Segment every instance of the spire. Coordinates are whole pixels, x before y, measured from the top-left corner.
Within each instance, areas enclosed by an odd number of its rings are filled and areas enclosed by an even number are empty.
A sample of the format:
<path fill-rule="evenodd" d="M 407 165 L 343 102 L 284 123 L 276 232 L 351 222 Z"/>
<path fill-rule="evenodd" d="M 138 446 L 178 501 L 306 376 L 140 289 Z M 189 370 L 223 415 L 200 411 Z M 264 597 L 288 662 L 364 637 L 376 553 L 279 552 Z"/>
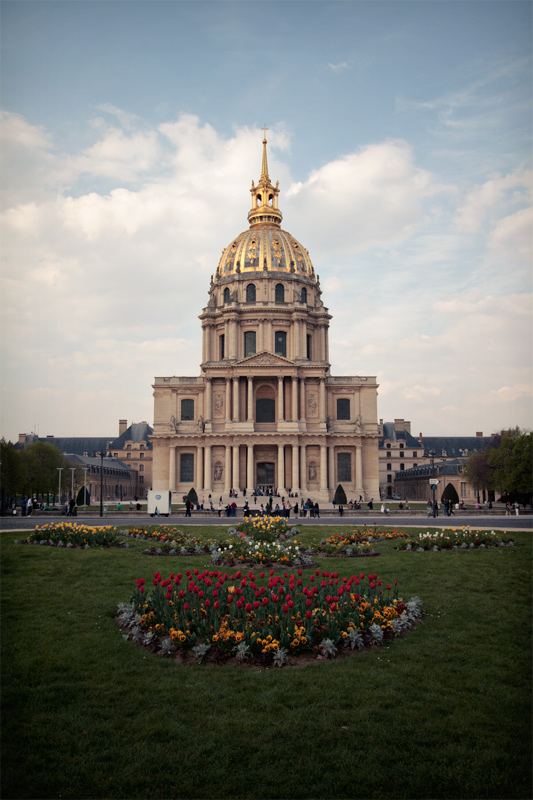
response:
<path fill-rule="evenodd" d="M 266 132 L 268 129 L 265 125 L 263 128 L 264 133 L 263 144 L 263 152 L 261 172 L 261 176 L 260 183 L 264 179 L 269 182 L 268 168 L 267 157 L 267 153 L 266 144 L 267 146 Z"/>
<path fill-rule="evenodd" d="M 250 227 L 259 225 L 264 226 L 274 226 L 279 227 L 282 219 L 282 215 L 278 208 L 279 182 L 277 182 L 275 188 L 271 182 L 268 173 L 267 146 L 266 131 L 269 129 L 265 126 L 263 127 L 264 137 L 262 142 L 263 148 L 261 174 L 257 187 L 252 180 L 251 192 L 252 198 L 252 207 L 248 215 Z"/>

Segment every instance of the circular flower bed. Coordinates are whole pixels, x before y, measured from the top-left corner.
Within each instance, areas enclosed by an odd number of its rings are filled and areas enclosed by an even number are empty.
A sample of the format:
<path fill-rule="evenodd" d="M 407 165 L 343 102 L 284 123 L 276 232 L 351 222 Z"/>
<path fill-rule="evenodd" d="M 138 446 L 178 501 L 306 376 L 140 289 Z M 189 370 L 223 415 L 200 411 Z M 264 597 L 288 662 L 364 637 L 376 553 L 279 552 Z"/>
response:
<path fill-rule="evenodd" d="M 73 548 L 110 547 L 128 547 L 127 543 L 120 541 L 118 529 L 112 526 L 98 527 L 91 527 L 81 524 L 62 522 L 39 526 L 25 539 L 20 542 L 24 544 L 36 544 L 40 545 Z"/>
<path fill-rule="evenodd" d="M 437 532 L 429 531 L 425 533 L 420 533 L 417 537 L 401 542 L 396 549 L 415 551 L 431 551 L 476 549 L 480 548 L 514 546 L 514 540 L 506 534 L 501 534 L 494 531 L 472 531 L 468 526 L 460 529 L 448 529 Z"/>
<path fill-rule="evenodd" d="M 258 541 L 250 538 L 243 533 L 237 534 L 234 540 L 220 542 L 218 546 L 211 548 L 211 557 L 214 565 L 222 566 L 255 566 L 260 565 L 268 567 L 278 565 L 289 567 L 298 567 L 309 568 L 314 566 L 314 562 L 310 554 L 311 550 L 296 540 L 289 543 L 284 541 Z"/>
<path fill-rule="evenodd" d="M 228 533 L 236 531 L 255 541 L 267 542 L 272 543 L 276 541 L 281 541 L 294 535 L 300 532 L 297 528 L 291 528 L 288 524 L 286 518 L 278 517 L 245 517 L 244 521 L 235 528 L 229 529 Z"/>
<path fill-rule="evenodd" d="M 172 526 L 149 526 L 144 528 L 137 528 L 122 532 L 122 535 L 140 540 L 162 544 L 162 547 L 153 547 L 142 552 L 143 554 L 154 555 L 202 555 L 210 552 L 218 543 L 215 539 L 201 540 Z"/>
<path fill-rule="evenodd" d="M 253 572 L 226 573 L 195 569 L 184 574 L 171 574 L 166 580 L 156 571 L 150 586 L 143 578 L 138 578 L 131 602 L 119 604 L 117 620 L 125 632 L 123 636 L 164 655 L 186 654 L 196 659 L 223 662 L 233 657 L 238 661 L 281 666 L 289 662 L 289 657 L 308 654 L 323 658 L 334 657 L 345 649 L 361 649 L 366 646 L 377 646 L 411 628 L 422 617 L 418 597 L 404 603 L 398 594 L 397 583 L 384 585 L 375 574 L 340 577 L 338 573 L 316 570 L 304 577 L 303 571 L 275 576 L 273 571 L 260 573 L 258 582 Z"/>

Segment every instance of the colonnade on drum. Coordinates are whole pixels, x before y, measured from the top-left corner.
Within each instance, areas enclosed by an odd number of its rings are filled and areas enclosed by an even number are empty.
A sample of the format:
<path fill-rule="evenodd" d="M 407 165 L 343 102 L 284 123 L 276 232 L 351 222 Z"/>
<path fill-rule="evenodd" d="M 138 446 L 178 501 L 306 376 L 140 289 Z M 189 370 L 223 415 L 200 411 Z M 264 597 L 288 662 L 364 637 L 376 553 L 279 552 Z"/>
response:
<path fill-rule="evenodd" d="M 294 443 L 271 445 L 238 444 L 234 445 L 213 445 L 207 444 L 195 447 L 181 446 L 171 443 L 169 450 L 169 489 L 176 492 L 180 478 L 177 473 L 179 452 L 194 453 L 194 485 L 197 489 L 207 491 L 222 491 L 227 494 L 231 488 L 244 489 L 249 493 L 257 486 L 256 463 L 272 458 L 275 465 L 275 485 L 278 491 L 325 491 L 334 490 L 338 482 L 335 467 L 335 444 L 321 443 L 319 447 L 319 464 L 307 463 L 307 446 L 313 446 L 316 451 L 317 445 L 302 445 Z M 351 484 L 360 492 L 363 486 L 362 463 L 362 444 L 354 444 L 355 454 L 354 472 Z M 214 477 L 212 451 L 214 446 L 224 449 L 223 475 L 221 479 Z M 246 451 L 245 468 L 241 470 L 241 449 Z M 315 470 L 317 474 L 310 474 L 311 469 Z"/>

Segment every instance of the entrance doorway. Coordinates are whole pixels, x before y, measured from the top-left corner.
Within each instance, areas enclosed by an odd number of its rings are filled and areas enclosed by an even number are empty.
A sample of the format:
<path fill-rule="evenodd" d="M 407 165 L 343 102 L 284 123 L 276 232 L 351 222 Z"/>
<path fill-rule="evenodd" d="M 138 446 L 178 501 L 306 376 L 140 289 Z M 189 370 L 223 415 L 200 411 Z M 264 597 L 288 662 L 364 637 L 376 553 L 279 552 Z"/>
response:
<path fill-rule="evenodd" d="M 257 489 L 265 494 L 267 494 L 274 490 L 275 463 L 271 462 L 257 462 L 257 479 L 256 483 Z"/>

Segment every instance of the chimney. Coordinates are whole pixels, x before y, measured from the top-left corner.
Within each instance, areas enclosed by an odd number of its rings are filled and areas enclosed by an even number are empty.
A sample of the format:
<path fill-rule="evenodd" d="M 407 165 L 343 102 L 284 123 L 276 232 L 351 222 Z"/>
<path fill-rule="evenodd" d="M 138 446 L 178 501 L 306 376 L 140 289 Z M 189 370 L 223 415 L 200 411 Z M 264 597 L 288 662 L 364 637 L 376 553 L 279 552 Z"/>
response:
<path fill-rule="evenodd" d="M 483 432 L 476 432 L 476 437 L 483 437 Z"/>
<path fill-rule="evenodd" d="M 419 441 L 421 446 L 423 446 L 423 435 L 421 431 L 419 434 Z"/>
<path fill-rule="evenodd" d="M 127 420 L 123 419 L 119 421 L 119 437 L 126 431 L 128 426 L 127 424 Z"/>
<path fill-rule="evenodd" d="M 18 442 L 22 444 L 24 444 L 26 441 L 26 434 L 22 433 L 23 434 L 19 434 Z"/>

